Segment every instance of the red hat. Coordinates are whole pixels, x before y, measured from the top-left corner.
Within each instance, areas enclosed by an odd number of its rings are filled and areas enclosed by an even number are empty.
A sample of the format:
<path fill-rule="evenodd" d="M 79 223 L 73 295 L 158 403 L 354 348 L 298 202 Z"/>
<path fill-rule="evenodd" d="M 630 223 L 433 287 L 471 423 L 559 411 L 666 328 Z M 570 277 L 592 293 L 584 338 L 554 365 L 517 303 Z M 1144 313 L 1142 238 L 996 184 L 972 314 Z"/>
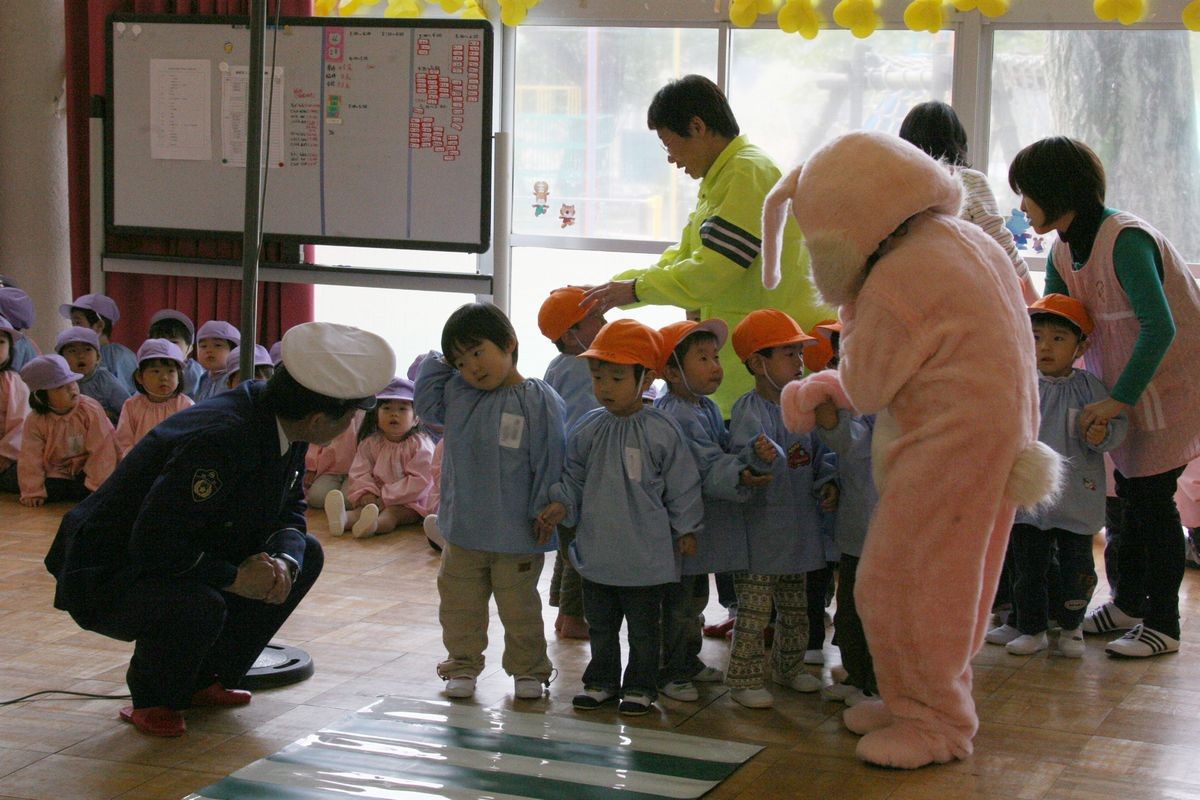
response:
<path fill-rule="evenodd" d="M 581 305 L 584 293 L 582 289 L 575 287 L 565 287 L 554 290 L 543 302 L 538 313 L 538 323 L 540 331 L 551 341 L 556 341 L 588 314 L 589 308 Z"/>
<path fill-rule="evenodd" d="M 728 337 L 728 326 L 724 321 L 718 318 L 711 318 L 703 321 L 683 320 L 669 324 L 659 329 L 659 333 L 663 340 L 663 344 L 657 369 L 661 372 L 669 362 L 672 354 L 679 344 L 689 336 L 697 332 L 707 332 L 716 337 L 718 350 L 723 347 Z"/>
<path fill-rule="evenodd" d="M 1085 336 L 1090 335 L 1094 329 L 1094 324 L 1085 306 L 1076 299 L 1064 294 L 1052 293 L 1043 297 L 1028 307 L 1029 314 L 1050 314 L 1064 318 L 1075 324 Z"/>
<path fill-rule="evenodd" d="M 589 349 L 579 355 L 583 358 L 593 358 L 619 364 L 641 365 L 649 369 L 655 369 L 659 361 L 662 348 L 662 337 L 655 329 L 631 319 L 618 319 L 604 325 L 597 334 Z"/>
<path fill-rule="evenodd" d="M 753 354 L 765 348 L 815 341 L 813 337 L 805 333 L 794 319 L 784 312 L 776 309 L 768 308 L 754 311 L 745 317 L 734 329 L 732 338 L 735 351 L 739 359 L 744 362 Z"/>

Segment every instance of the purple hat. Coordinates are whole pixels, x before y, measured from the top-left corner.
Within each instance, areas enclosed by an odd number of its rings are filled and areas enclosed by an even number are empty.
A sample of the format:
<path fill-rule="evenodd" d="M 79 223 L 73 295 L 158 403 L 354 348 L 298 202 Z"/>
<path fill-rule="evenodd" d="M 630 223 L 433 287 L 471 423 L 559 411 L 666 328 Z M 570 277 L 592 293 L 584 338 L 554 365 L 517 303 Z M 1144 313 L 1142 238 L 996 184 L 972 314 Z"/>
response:
<path fill-rule="evenodd" d="M 278 341 L 272 345 L 269 350 L 269 354 L 271 362 L 274 366 L 278 366 L 282 360 L 282 341 Z"/>
<path fill-rule="evenodd" d="M 105 295 L 97 293 L 83 295 L 77 298 L 73 302 L 60 305 L 59 310 L 60 315 L 69 320 L 71 308 L 81 308 L 90 310 L 113 323 L 118 322 L 120 315 L 117 305 L 112 299 Z"/>
<path fill-rule="evenodd" d="M 240 331 L 234 326 L 228 322 L 220 320 L 211 320 L 202 324 L 196 334 L 195 339 L 196 343 L 207 338 L 220 338 L 233 342 L 235 347 L 240 343 L 241 337 Z"/>
<path fill-rule="evenodd" d="M 36 319 L 36 315 L 33 303 L 28 294 L 22 290 L 11 286 L 4 286 L 0 291 L 0 314 L 6 317 L 17 329 L 24 330 L 32 327 Z"/>
<path fill-rule="evenodd" d="M 80 326 L 72 326 L 58 335 L 55 345 L 55 352 L 60 353 L 67 344 L 76 343 L 83 343 L 89 345 L 99 352 L 100 346 L 99 336 L 93 329 Z"/>
<path fill-rule="evenodd" d="M 173 319 L 179 321 L 187 329 L 190 340 L 194 341 L 195 333 L 194 323 L 186 314 L 174 309 L 166 308 L 168 309 L 162 309 L 154 313 L 149 322 L 148 328 L 152 328 L 157 323 L 166 319 Z"/>
<path fill-rule="evenodd" d="M 415 381 L 419 373 L 420 367 L 428 356 L 428 352 L 417 356 L 408 368 L 407 373 L 408 380 Z"/>
<path fill-rule="evenodd" d="M 275 366 L 266 348 L 261 345 L 255 344 L 253 354 L 254 358 L 253 363 L 255 367 L 262 366 Z M 228 374 L 239 370 L 240 366 L 240 347 L 235 347 L 229 353 L 226 358 L 225 369 Z"/>
<path fill-rule="evenodd" d="M 169 340 L 160 338 L 146 339 L 139 348 L 136 354 L 136 359 L 140 367 L 143 362 L 152 359 L 164 359 L 176 362 L 182 371 L 185 365 L 185 359 L 179 347 Z"/>
<path fill-rule="evenodd" d="M 403 400 L 412 401 L 414 396 L 414 383 L 406 378 L 395 377 L 384 389 L 377 393 L 376 398 L 381 401 L 388 400 Z"/>
<path fill-rule="evenodd" d="M 23 337 L 23 335 L 19 329 L 12 325 L 7 318 L 0 314 L 0 331 L 8 332 L 13 342 Z"/>
<path fill-rule="evenodd" d="M 21 376 L 31 392 L 57 388 L 73 381 L 81 380 L 84 376 L 71 370 L 65 359 L 59 354 L 50 354 L 33 358 L 23 366 L 20 371 Z"/>

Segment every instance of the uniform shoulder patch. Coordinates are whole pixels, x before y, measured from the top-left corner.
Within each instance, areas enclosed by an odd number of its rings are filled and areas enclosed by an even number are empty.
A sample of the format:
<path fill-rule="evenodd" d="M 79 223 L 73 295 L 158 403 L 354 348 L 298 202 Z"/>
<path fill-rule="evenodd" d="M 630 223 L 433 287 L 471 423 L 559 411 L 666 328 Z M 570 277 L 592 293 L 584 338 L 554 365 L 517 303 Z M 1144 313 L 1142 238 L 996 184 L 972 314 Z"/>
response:
<path fill-rule="evenodd" d="M 191 486 L 191 492 L 193 501 L 198 503 L 208 500 L 220 490 L 221 483 L 217 469 L 197 469 L 194 474 Z"/>

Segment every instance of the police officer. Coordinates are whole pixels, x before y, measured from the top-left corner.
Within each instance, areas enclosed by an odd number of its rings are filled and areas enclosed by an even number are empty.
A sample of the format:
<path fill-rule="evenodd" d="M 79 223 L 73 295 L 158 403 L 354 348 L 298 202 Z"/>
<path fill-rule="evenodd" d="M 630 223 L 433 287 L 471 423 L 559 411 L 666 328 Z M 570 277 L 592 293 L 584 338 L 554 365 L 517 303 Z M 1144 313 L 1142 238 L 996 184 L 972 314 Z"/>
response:
<path fill-rule="evenodd" d="M 326 323 L 308 323 L 291 328 L 283 338 L 281 366 L 269 382 L 251 381 L 168 418 L 135 445 L 106 483 L 65 515 L 44 563 L 57 580 L 55 607 L 68 611 L 82 628 L 136 644 L 126 675 L 134 704 L 121 710 L 121 718 L 152 736 L 178 736 L 186 731 L 182 711 L 192 706 L 236 706 L 250 702 L 250 693 L 236 688 L 261 652 L 314 583 L 324 563 L 321 544 L 306 532 L 302 484 L 307 443 L 326 444 L 347 428 L 358 408 L 370 408 L 395 371 L 395 356 L 383 338 L 354 328 Z"/>

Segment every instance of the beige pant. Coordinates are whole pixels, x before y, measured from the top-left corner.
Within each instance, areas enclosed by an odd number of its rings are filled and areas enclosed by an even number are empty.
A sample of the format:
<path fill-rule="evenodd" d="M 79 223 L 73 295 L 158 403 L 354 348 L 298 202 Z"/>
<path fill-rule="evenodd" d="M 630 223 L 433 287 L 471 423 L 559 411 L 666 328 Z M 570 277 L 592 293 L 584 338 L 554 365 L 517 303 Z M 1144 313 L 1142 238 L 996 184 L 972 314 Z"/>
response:
<path fill-rule="evenodd" d="M 489 597 L 494 596 L 505 634 L 505 644 L 502 665 L 508 675 L 534 677 L 544 682 L 550 678 L 552 666 L 547 656 L 541 602 L 537 585 L 545 560 L 544 553 L 508 554 L 467 549 L 448 543 L 444 549 L 437 582 L 440 599 L 439 616 L 448 657 L 437 666 L 441 677 L 478 676 L 483 670 L 489 620 Z"/>

